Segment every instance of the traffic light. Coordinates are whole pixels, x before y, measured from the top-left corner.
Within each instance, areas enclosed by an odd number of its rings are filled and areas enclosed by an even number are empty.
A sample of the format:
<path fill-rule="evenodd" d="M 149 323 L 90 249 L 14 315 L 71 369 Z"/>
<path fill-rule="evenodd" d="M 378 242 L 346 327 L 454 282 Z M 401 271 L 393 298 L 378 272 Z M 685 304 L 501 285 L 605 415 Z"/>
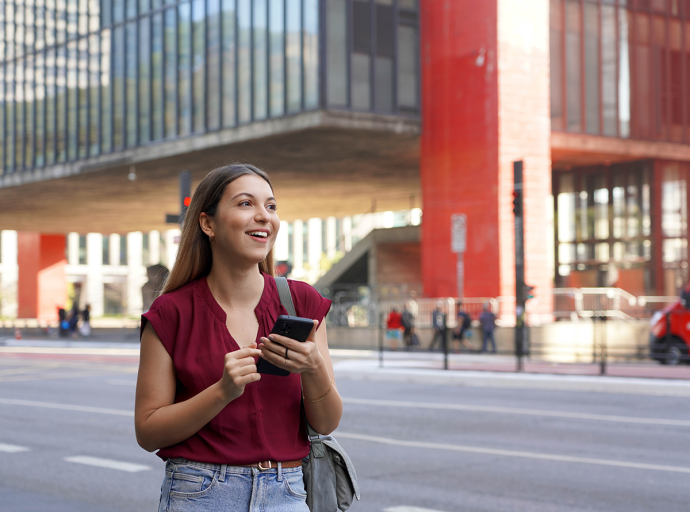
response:
<path fill-rule="evenodd" d="M 532 299 L 534 298 L 534 295 L 533 291 L 536 287 L 532 286 L 526 284 L 524 285 L 525 293 L 525 300 Z"/>
<path fill-rule="evenodd" d="M 522 193 L 518 190 L 513 190 L 513 212 L 515 216 L 522 216 Z"/>

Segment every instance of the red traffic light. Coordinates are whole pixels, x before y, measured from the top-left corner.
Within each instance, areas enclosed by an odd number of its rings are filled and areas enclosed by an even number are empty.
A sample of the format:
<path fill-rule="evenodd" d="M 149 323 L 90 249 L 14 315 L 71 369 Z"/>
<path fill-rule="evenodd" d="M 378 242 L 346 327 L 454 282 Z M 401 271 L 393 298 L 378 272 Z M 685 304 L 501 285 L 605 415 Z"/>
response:
<path fill-rule="evenodd" d="M 187 197 L 184 198 L 183 202 L 184 206 L 188 207 L 189 206 L 191 202 L 191 198 L 187 196 Z"/>

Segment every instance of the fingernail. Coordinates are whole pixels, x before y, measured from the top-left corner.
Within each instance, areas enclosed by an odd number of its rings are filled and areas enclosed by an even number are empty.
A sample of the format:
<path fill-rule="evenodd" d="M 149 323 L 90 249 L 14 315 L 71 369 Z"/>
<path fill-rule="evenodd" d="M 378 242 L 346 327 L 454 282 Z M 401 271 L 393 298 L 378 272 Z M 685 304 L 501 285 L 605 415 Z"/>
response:
<path fill-rule="evenodd" d="M 268 338 L 269 340 L 274 341 L 275 341 L 273 336 L 271 335 L 269 335 Z"/>

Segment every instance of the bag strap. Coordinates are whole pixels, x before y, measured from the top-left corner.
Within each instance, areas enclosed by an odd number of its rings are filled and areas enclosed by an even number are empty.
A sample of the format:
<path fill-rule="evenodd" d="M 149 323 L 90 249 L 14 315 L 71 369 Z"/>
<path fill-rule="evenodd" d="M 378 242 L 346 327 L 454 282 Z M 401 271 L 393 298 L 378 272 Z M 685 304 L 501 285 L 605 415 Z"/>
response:
<path fill-rule="evenodd" d="M 297 316 L 292 297 L 287 278 L 283 277 L 274 277 L 277 287 L 281 303 L 285 308 L 290 316 Z"/>
<path fill-rule="evenodd" d="M 297 316 L 288 282 L 286 277 L 274 277 L 277 287 L 279 293 L 280 301 L 283 306 L 291 316 Z M 319 434 L 315 431 L 313 429 L 305 418 L 308 436 L 311 441 L 314 437 L 318 438 Z"/>

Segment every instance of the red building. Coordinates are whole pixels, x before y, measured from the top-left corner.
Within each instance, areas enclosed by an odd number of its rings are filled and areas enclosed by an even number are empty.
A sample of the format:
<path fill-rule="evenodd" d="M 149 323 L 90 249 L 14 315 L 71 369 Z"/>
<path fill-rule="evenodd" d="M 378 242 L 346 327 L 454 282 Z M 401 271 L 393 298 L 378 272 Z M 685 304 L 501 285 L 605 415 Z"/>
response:
<path fill-rule="evenodd" d="M 514 295 L 514 246 L 512 202 L 512 161 L 525 160 L 526 281 L 540 290 L 556 287 L 615 286 L 639 295 L 674 295 L 688 278 L 687 188 L 690 169 L 690 0 L 533 0 L 457 1 L 426 0 L 421 11 L 422 99 L 421 173 L 424 210 L 422 233 L 422 272 L 426 296 L 455 296 L 454 254 L 450 250 L 450 217 L 457 212 L 468 216 L 468 246 L 465 258 L 465 295 L 479 297 Z M 549 310 L 548 300 L 541 300 L 540 309 Z"/>

